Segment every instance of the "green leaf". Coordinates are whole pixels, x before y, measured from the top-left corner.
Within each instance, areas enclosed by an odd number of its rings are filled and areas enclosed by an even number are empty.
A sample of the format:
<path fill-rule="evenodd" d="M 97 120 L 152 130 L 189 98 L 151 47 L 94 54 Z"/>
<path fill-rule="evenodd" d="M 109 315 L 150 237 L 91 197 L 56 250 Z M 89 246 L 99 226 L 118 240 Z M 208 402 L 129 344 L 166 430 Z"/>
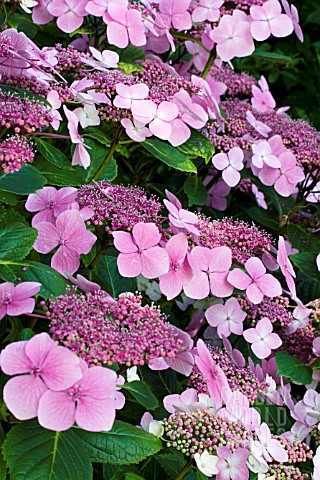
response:
<path fill-rule="evenodd" d="M 17 340 L 18 334 L 23 330 L 23 326 L 19 318 L 15 317 L 10 317 L 8 318 L 10 325 L 11 323 L 11 330 L 10 332 L 1 343 L 8 343 Z"/>
<path fill-rule="evenodd" d="M 210 140 L 196 130 L 192 130 L 191 137 L 183 144 L 177 147 L 179 151 L 180 151 L 190 158 L 196 158 L 200 157 L 204 159 L 206 164 L 210 161 L 213 156 L 215 152 L 214 146 Z"/>
<path fill-rule="evenodd" d="M 277 230 L 279 227 L 279 222 L 276 220 L 277 216 L 273 211 L 273 213 L 268 210 L 267 211 L 262 209 L 258 207 L 251 207 L 249 208 L 244 208 L 243 211 L 247 214 L 256 222 L 273 230 Z"/>
<path fill-rule="evenodd" d="M 145 480 L 144 477 L 141 476 L 137 474 L 130 472 L 126 472 L 124 478 L 126 480 Z"/>
<path fill-rule="evenodd" d="M 36 229 L 23 225 L 18 223 L 18 224 L 6 226 L 0 230 L 0 263 L 4 261 L 13 260 L 21 260 L 25 258 L 30 252 L 37 237 L 38 233 Z"/>
<path fill-rule="evenodd" d="M 17 337 L 17 340 L 21 341 L 19 340 L 25 341 L 31 339 L 35 334 L 32 329 L 28 328 L 23 328 L 19 333 Z"/>
<path fill-rule="evenodd" d="M 307 232 L 305 228 L 297 224 L 289 224 L 287 228 L 287 233 L 290 241 L 293 245 L 297 249 L 302 252 L 308 252 L 318 254 L 320 250 L 320 240 L 319 236 L 312 235 Z"/>
<path fill-rule="evenodd" d="M 17 276 L 8 265 L 2 264 L 0 264 L 0 278 L 5 281 L 8 282 L 15 282 L 17 278 Z"/>
<path fill-rule="evenodd" d="M 184 184 L 184 191 L 188 197 L 188 206 L 197 205 L 205 205 L 207 198 L 207 192 L 205 187 L 204 187 L 202 179 L 196 176 L 188 176 L 188 177 Z"/>
<path fill-rule="evenodd" d="M 87 133 L 84 133 L 83 137 L 88 137 L 99 142 L 100 143 L 108 147 L 110 147 L 111 143 L 109 139 L 106 136 L 103 131 L 96 129 L 98 130 Z"/>
<path fill-rule="evenodd" d="M 146 56 L 145 51 L 142 49 L 138 47 L 131 45 L 129 45 L 129 46 L 123 49 L 118 48 L 114 48 L 114 50 L 118 53 L 120 58 L 120 62 L 129 63 L 136 62 L 134 61 L 141 60 L 145 60 Z"/>
<path fill-rule="evenodd" d="M 86 25 L 81 26 L 81 27 L 69 34 L 70 37 L 72 37 L 78 34 L 80 35 L 84 35 L 95 34 L 96 30 L 94 26 Z"/>
<path fill-rule="evenodd" d="M 261 422 L 265 422 L 269 427 L 271 431 L 274 435 L 280 435 L 286 431 L 290 430 L 292 425 L 290 421 L 291 417 L 288 413 L 286 407 L 280 407 L 274 404 L 268 403 L 262 400 L 256 399 L 254 404 L 254 408 L 258 411 L 261 417 Z"/>
<path fill-rule="evenodd" d="M 279 376 L 284 376 L 289 379 L 298 384 L 303 385 L 307 385 L 312 383 L 312 368 L 305 365 L 302 361 L 286 352 L 279 351 L 276 352 L 277 374 Z"/>
<path fill-rule="evenodd" d="M 130 75 L 132 72 L 137 71 L 142 71 L 144 70 L 143 66 L 138 64 L 139 63 L 131 63 L 119 62 L 118 65 L 119 68 L 124 71 L 126 75 Z"/>
<path fill-rule="evenodd" d="M 42 188 L 46 182 L 46 178 L 35 168 L 29 165 L 27 165 L 22 167 L 19 171 L 0 176 L 0 191 L 2 190 L 8 192 L 24 195 L 28 194 L 33 193 L 37 190 Z"/>
<path fill-rule="evenodd" d="M 17 200 L 16 196 L 12 193 L 3 191 L 0 191 L 0 202 L 11 205 L 15 205 L 17 204 Z"/>
<path fill-rule="evenodd" d="M 162 447 L 161 441 L 153 435 L 132 425 L 119 421 L 115 421 L 112 431 L 100 433 L 94 433 L 81 430 L 77 430 L 77 434 L 82 438 L 90 455 L 91 460 L 95 462 L 108 463 L 119 465 L 137 464 L 146 458 L 157 453 Z"/>
<path fill-rule="evenodd" d="M 293 60 L 289 57 L 282 54 L 277 53 L 273 52 L 268 52 L 258 49 L 256 49 L 251 56 L 251 57 L 260 58 L 265 60 L 269 60 L 273 62 L 284 63 L 291 63 Z"/>
<path fill-rule="evenodd" d="M 155 157 L 167 165 L 184 172 L 189 172 L 196 173 L 197 171 L 196 167 L 192 161 L 188 159 L 186 155 L 185 155 L 177 149 L 166 143 L 160 140 L 153 138 L 149 138 L 140 144 L 150 153 Z"/>
<path fill-rule="evenodd" d="M 3 447 L 4 456 L 9 466 L 10 476 L 10 480 L 92 480 L 92 468 L 88 454 L 80 438 L 71 430 L 64 432 L 56 432 L 49 430 L 45 430 L 34 421 L 29 421 L 15 426 L 11 429 L 4 442 Z"/>
<path fill-rule="evenodd" d="M 70 169 L 71 165 L 66 156 L 59 150 L 55 147 L 49 143 L 39 138 L 35 138 L 37 148 L 44 158 L 57 167 L 64 169 Z"/>
<path fill-rule="evenodd" d="M 49 102 L 43 97 L 27 90 L 25 90 L 21 88 L 9 85 L 1 84 L 0 85 L 0 91 L 4 93 L 8 93 L 13 94 L 18 97 L 22 99 L 26 98 L 31 100 L 36 101 L 43 103 L 49 107 L 51 108 L 51 106 Z"/>
<path fill-rule="evenodd" d="M 153 410 L 158 407 L 159 404 L 157 398 L 153 394 L 149 386 L 145 382 L 141 381 L 132 381 L 122 385 L 121 389 L 130 392 L 133 397 L 142 405 L 149 410 Z"/>
<path fill-rule="evenodd" d="M 6 480 L 7 476 L 7 466 L 5 461 L 3 455 L 2 451 L 0 449 L 0 480 Z M 0 443 L 2 444 L 4 440 L 4 434 L 2 426 L 0 424 Z"/>
<path fill-rule="evenodd" d="M 298 267 L 303 273 L 314 280 L 320 282 L 320 273 L 317 267 L 316 262 L 316 255 L 311 253 L 297 253 L 299 254 L 290 255 L 290 259 L 294 265 Z"/>
<path fill-rule="evenodd" d="M 91 162 L 90 166 L 85 172 L 85 179 L 83 183 L 90 181 L 94 175 L 98 170 L 107 156 L 110 147 L 105 144 L 100 143 L 90 138 L 86 140 L 86 144 L 91 148 L 90 152 Z M 116 160 L 112 157 L 103 171 L 97 179 L 98 180 L 106 180 L 111 181 L 115 179 L 118 172 Z"/>
<path fill-rule="evenodd" d="M 104 255 L 94 267 L 93 271 L 97 274 L 103 288 L 111 295 L 115 298 L 119 296 L 119 294 L 128 291 L 134 291 L 136 287 L 136 283 L 134 279 L 130 278 L 125 278 L 120 275 L 118 271 L 117 264 L 117 257 L 106 256 Z"/>
<path fill-rule="evenodd" d="M 176 478 L 183 469 L 186 463 L 184 456 L 180 452 L 176 451 L 176 453 L 171 453 L 159 454 L 154 457 L 156 461 L 160 464 L 170 478 Z"/>
<path fill-rule="evenodd" d="M 57 296 L 64 294 L 66 290 L 67 282 L 65 278 L 61 276 L 58 272 L 47 265 L 32 261 L 26 261 L 22 262 L 9 262 L 10 267 L 22 281 L 29 281 L 38 282 L 42 285 L 40 289 L 39 295 L 46 299 L 52 295 Z"/>
<path fill-rule="evenodd" d="M 85 183 L 84 176 L 84 171 L 83 167 L 70 168 L 70 170 L 64 169 L 63 170 L 58 167 L 46 162 L 41 162 L 37 167 L 40 172 L 46 177 L 48 184 L 58 186 L 81 186 Z M 0 187 L 1 189 L 1 182 Z"/>

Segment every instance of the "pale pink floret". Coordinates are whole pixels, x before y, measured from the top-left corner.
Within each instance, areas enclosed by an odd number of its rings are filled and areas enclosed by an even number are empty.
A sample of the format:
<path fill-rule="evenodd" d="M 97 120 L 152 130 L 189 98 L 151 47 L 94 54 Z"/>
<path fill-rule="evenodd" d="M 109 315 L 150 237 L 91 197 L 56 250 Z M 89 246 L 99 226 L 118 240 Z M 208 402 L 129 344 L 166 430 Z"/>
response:
<path fill-rule="evenodd" d="M 159 9 L 162 17 L 166 24 L 171 25 L 178 30 L 189 30 L 192 25 L 191 16 L 188 9 L 192 0 L 159 0 Z"/>
<path fill-rule="evenodd" d="M 141 142 L 143 141 L 148 137 L 152 136 L 152 132 L 142 123 L 137 120 L 133 120 L 133 123 L 130 119 L 126 118 L 121 120 L 121 125 L 126 129 L 126 133 L 128 137 L 137 142 Z"/>
<path fill-rule="evenodd" d="M 49 13 L 59 18 L 57 20 L 57 25 L 62 31 L 66 33 L 70 33 L 76 30 L 83 24 L 83 18 L 89 14 L 85 9 L 88 0 L 52 0 L 47 7 Z"/>
<path fill-rule="evenodd" d="M 253 38 L 259 41 L 264 41 L 271 35 L 278 37 L 284 37 L 290 35 L 293 30 L 293 24 L 291 18 L 286 15 L 281 13 L 281 6 L 278 0 L 269 0 L 261 6 L 250 6 L 250 14 L 252 18 L 251 31 Z"/>
<path fill-rule="evenodd" d="M 279 281 L 270 274 L 266 274 L 266 269 L 261 260 L 255 257 L 252 257 L 244 264 L 248 274 L 237 268 L 230 272 L 228 276 L 228 281 L 235 287 L 241 290 L 246 290 L 246 294 L 248 298 L 252 303 L 257 304 L 261 303 L 265 295 L 271 298 L 281 295 L 282 289 Z"/>
<path fill-rule="evenodd" d="M 254 408 L 250 408 L 249 400 L 242 392 L 238 391 L 233 391 L 227 401 L 225 407 L 218 411 L 218 415 L 223 418 L 226 418 L 234 422 L 240 422 L 245 425 L 246 429 L 250 431 L 254 431 L 261 423 L 261 418 L 259 412 Z"/>
<path fill-rule="evenodd" d="M 174 146 L 178 146 L 186 142 L 191 135 L 191 131 L 188 125 L 196 129 L 200 129 L 204 127 L 208 119 L 208 116 L 204 109 L 199 105 L 194 103 L 189 94 L 185 90 L 181 90 L 174 95 L 172 100 L 177 106 L 179 110 L 178 118 L 174 119 L 171 123 L 172 128 L 172 132 L 169 138 L 169 142 Z"/>
<path fill-rule="evenodd" d="M 253 150 L 252 163 L 256 168 L 262 168 L 265 164 L 273 168 L 279 168 L 281 165 L 280 160 L 276 156 L 272 154 L 272 149 L 268 141 L 264 140 L 257 143 L 252 143 L 252 152 Z"/>
<path fill-rule="evenodd" d="M 196 214 L 187 210 L 183 209 L 181 204 L 178 200 L 178 203 L 175 202 L 175 204 L 165 199 L 164 203 L 169 212 L 168 218 L 173 227 L 178 231 L 181 230 L 189 232 L 198 235 L 199 232 L 196 226 L 198 224 L 199 220 Z M 173 197 L 177 198 L 169 192 L 165 191 L 169 199 L 168 193 Z"/>
<path fill-rule="evenodd" d="M 80 266 L 80 254 L 88 254 L 96 240 L 96 236 L 86 228 L 86 226 L 80 215 L 80 212 L 75 210 L 69 210 L 60 214 L 56 221 L 56 226 L 48 222 L 39 222 L 35 227 L 38 231 L 38 235 L 33 248 L 40 253 L 48 253 L 56 247 L 60 246 L 51 259 L 51 266 L 63 275 L 67 273 L 72 275 Z"/>
<path fill-rule="evenodd" d="M 42 283 L 34 282 L 25 282 L 21 283 L 16 286 L 15 287 L 13 283 L 8 282 L 0 284 L 0 320 L 6 315 L 15 316 L 21 315 L 25 313 L 32 313 L 35 305 L 35 300 L 31 297 L 39 292 Z"/>
<path fill-rule="evenodd" d="M 251 100 L 252 106 L 257 110 L 261 112 L 265 112 L 271 110 L 272 110 L 276 107 L 276 103 L 270 91 L 269 92 L 269 87 L 267 82 L 264 76 L 261 76 L 260 80 L 258 81 L 259 87 L 255 85 L 252 86 L 252 92 L 253 96 Z"/>
<path fill-rule="evenodd" d="M 206 205 L 212 206 L 211 207 L 220 211 L 224 211 L 227 207 L 227 196 L 229 195 L 231 188 L 225 183 L 223 179 L 221 179 L 211 187 L 208 191 L 208 197 Z"/>
<path fill-rule="evenodd" d="M 218 20 L 220 15 L 220 8 L 224 2 L 223 0 L 199 0 L 195 8 L 192 13 L 192 20 L 197 23 L 203 22 L 207 20 L 210 22 L 214 22 Z"/>
<path fill-rule="evenodd" d="M 272 462 L 272 458 L 278 462 L 287 462 L 289 458 L 287 453 L 284 448 L 279 441 L 273 438 L 269 428 L 266 423 L 262 423 L 260 427 L 256 429 L 256 433 L 260 443 L 259 447 L 262 447 L 262 454 L 264 458 L 267 462 Z"/>
<path fill-rule="evenodd" d="M 239 335 L 242 335 L 243 331 L 243 321 L 247 315 L 241 308 L 239 303 L 236 298 L 229 298 L 224 305 L 218 304 L 213 305 L 207 309 L 205 315 L 208 322 L 212 327 L 217 327 L 218 334 L 222 339 L 222 336 L 228 337 L 232 333 Z"/>
<path fill-rule="evenodd" d="M 90 45 L 89 49 L 94 59 L 90 58 L 82 58 L 81 61 L 86 64 L 93 67 L 97 70 L 106 71 L 111 68 L 118 68 L 119 56 L 117 53 L 110 50 L 104 50 L 101 52 Z"/>
<path fill-rule="evenodd" d="M 124 48 L 128 46 L 129 42 L 136 46 L 141 46 L 146 44 L 146 38 L 144 28 L 143 26 L 141 13 L 137 10 L 132 9 L 128 9 L 126 5 L 120 4 L 117 2 L 113 2 L 109 4 L 107 15 L 108 13 L 109 20 L 105 19 L 108 26 L 107 31 L 108 42 L 112 45 L 114 45 L 120 48 Z"/>
<path fill-rule="evenodd" d="M 159 286 L 162 293 L 166 295 L 169 301 L 179 295 L 184 285 L 189 283 L 193 275 L 192 270 L 187 260 L 188 242 L 186 235 L 184 233 L 180 233 L 170 238 L 166 245 L 166 250 L 168 254 L 170 263 L 169 268 L 169 272 L 162 276 L 160 278 Z"/>
<path fill-rule="evenodd" d="M 32 10 L 32 21 L 37 24 L 40 25 L 45 24 L 51 21 L 54 17 L 54 16 L 49 13 L 47 7 L 51 0 L 37 0 L 37 4 Z"/>
<path fill-rule="evenodd" d="M 182 411 L 189 412 L 195 411 L 199 403 L 199 399 L 197 391 L 194 389 L 186 389 L 181 395 L 177 394 L 168 395 L 164 397 L 163 402 L 164 407 L 169 413 L 182 412 Z"/>
<path fill-rule="evenodd" d="M 249 124 L 262 136 L 266 138 L 271 131 L 271 128 L 262 122 L 257 120 L 256 119 L 252 113 L 248 110 L 246 113 L 246 119 Z"/>
<path fill-rule="evenodd" d="M 71 139 L 72 143 L 77 144 L 73 156 L 72 161 L 72 165 L 78 165 L 82 166 L 86 169 L 90 166 L 90 156 L 86 149 L 90 148 L 85 145 L 83 138 L 78 132 L 79 119 L 75 113 L 69 110 L 64 106 L 63 107 L 64 111 L 68 121 L 67 125 Z"/>
<path fill-rule="evenodd" d="M 233 454 L 229 447 L 225 446 L 226 447 L 221 446 L 217 448 L 217 454 L 219 459 L 217 463 L 217 468 L 220 470 L 216 477 L 216 480 L 249 480 L 249 470 L 246 463 L 248 458 L 249 452 L 247 449 L 240 447 L 236 449 Z"/>
<path fill-rule="evenodd" d="M 173 102 L 163 101 L 158 105 L 151 100 L 140 100 L 132 104 L 132 109 L 133 117 L 140 122 L 145 124 L 149 123 L 149 128 L 152 133 L 159 138 L 166 140 L 170 138 L 172 131 L 172 127 L 171 123 L 178 115 L 179 111 L 178 107 Z"/>
<path fill-rule="evenodd" d="M 227 185 L 231 187 L 235 186 L 240 182 L 241 176 L 239 172 L 243 169 L 244 165 L 243 163 L 244 155 L 242 149 L 238 147 L 234 147 L 227 153 L 220 153 L 213 156 L 212 161 L 213 164 L 218 170 L 222 170 L 222 178 Z"/>
<path fill-rule="evenodd" d="M 26 70 L 30 65 L 29 60 L 29 54 L 26 52 L 29 48 L 29 40 L 27 36 L 23 33 L 18 31 L 14 28 L 9 28 L 2 32 L 4 38 L 8 40 L 12 46 L 10 49 L 11 56 L 0 56 L 0 73 L 10 76 L 15 76 L 19 75 L 23 72 L 28 71 Z"/>
<path fill-rule="evenodd" d="M 49 389 L 56 391 L 65 389 L 70 387 L 81 378 L 80 360 L 76 355 L 66 348 L 58 346 L 50 337 L 47 333 L 42 333 L 33 337 L 28 341 L 16 342 L 8 345 L 1 353 L 1 370 L 8 375 L 20 375 L 9 380 L 4 387 L 4 400 L 12 414 L 20 420 L 26 420 L 37 416 L 39 401 L 42 395 Z"/>
<path fill-rule="evenodd" d="M 62 119 L 60 112 L 58 111 L 61 106 L 61 101 L 59 95 L 59 93 L 55 90 L 50 90 L 47 95 L 47 101 L 49 102 L 52 107 L 52 111 L 51 111 L 53 118 L 51 122 L 51 124 L 54 129 L 54 130 L 58 130 Z"/>
<path fill-rule="evenodd" d="M 72 202 L 76 201 L 77 195 L 77 189 L 72 187 L 64 187 L 57 190 L 56 188 L 48 186 L 50 187 L 44 187 L 33 194 L 29 195 L 25 205 L 26 210 L 30 212 L 39 212 L 32 218 L 32 226 L 34 226 L 38 223 L 43 221 L 52 223 L 54 224 L 56 219 L 61 213 L 69 208 Z"/>
<path fill-rule="evenodd" d="M 297 38 L 302 42 L 303 42 L 304 38 L 302 30 L 299 23 L 299 16 L 297 8 L 293 5 L 289 5 L 288 1 L 286 0 L 281 0 L 281 2 L 284 8 L 286 15 L 291 18 Z"/>
<path fill-rule="evenodd" d="M 116 386 L 117 376 L 115 372 L 107 368 L 97 366 L 89 368 L 84 361 L 81 361 L 82 378 L 71 387 L 63 391 L 54 391 L 48 390 L 42 396 L 39 403 L 38 418 L 40 425 L 48 429 L 56 431 L 64 431 L 71 428 L 75 422 L 82 429 L 94 432 L 103 431 L 108 431 L 112 428 L 115 418 L 115 413 L 117 406 L 116 398 L 119 394 L 116 390 Z"/>
<path fill-rule="evenodd" d="M 263 317 L 257 324 L 255 328 L 251 328 L 243 332 L 243 336 L 251 345 L 252 350 L 257 357 L 261 359 L 267 358 L 271 354 L 272 350 L 279 348 L 282 344 L 280 337 L 275 333 L 273 333 L 273 326 L 270 320 L 266 317 Z"/>
<path fill-rule="evenodd" d="M 213 359 L 211 354 L 201 338 L 197 343 L 197 355 L 195 358 L 195 362 L 201 373 L 206 380 L 210 397 L 214 400 L 216 407 L 219 408 L 227 401 L 231 394 L 231 390 L 228 383 L 227 379 L 223 371 L 216 363 Z"/>
<path fill-rule="evenodd" d="M 200 246 L 194 247 L 189 255 L 189 261 L 190 265 L 193 270 L 194 275 L 190 283 L 184 287 L 184 291 L 187 296 L 194 299 L 202 299 L 207 297 L 211 291 L 212 294 L 218 297 L 226 297 L 232 294 L 233 287 L 227 279 L 232 261 L 232 254 L 230 248 L 223 246 L 211 249 Z"/>
<path fill-rule="evenodd" d="M 139 222 L 133 227 L 132 234 L 128 232 L 120 231 L 113 232 L 114 242 L 115 247 L 120 253 L 118 257 L 117 263 L 120 274 L 125 277 L 136 277 L 141 274 L 146 278 L 153 279 L 165 274 L 169 271 L 169 259 L 167 251 L 158 245 L 161 239 L 161 235 L 156 225 L 152 223 L 147 223 Z"/>
<path fill-rule="evenodd" d="M 239 10 L 234 10 L 233 15 L 224 15 L 220 21 L 218 26 L 210 33 L 210 37 L 217 45 L 217 52 L 222 61 L 229 61 L 235 57 L 245 57 L 252 54 L 255 48 L 250 29 L 249 17 L 243 12 Z"/>
<path fill-rule="evenodd" d="M 136 84 L 131 86 L 125 85 L 119 82 L 116 86 L 116 90 L 117 94 L 113 102 L 113 105 L 119 108 L 131 109 L 133 102 L 146 99 L 149 93 L 149 87 L 144 84 Z"/>
<path fill-rule="evenodd" d="M 284 238 L 280 235 L 278 244 L 277 261 L 282 273 L 285 277 L 287 284 L 291 294 L 295 298 L 296 296 L 296 289 L 294 279 L 296 275 L 292 265 L 288 257 Z"/>

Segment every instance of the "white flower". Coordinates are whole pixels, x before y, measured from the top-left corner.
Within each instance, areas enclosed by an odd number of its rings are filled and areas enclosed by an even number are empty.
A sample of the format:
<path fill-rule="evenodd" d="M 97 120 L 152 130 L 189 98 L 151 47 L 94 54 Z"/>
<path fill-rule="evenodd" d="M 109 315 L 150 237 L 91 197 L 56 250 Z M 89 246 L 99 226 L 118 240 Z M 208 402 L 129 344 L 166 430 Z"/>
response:
<path fill-rule="evenodd" d="M 138 374 L 137 373 L 137 366 L 136 366 L 129 368 L 127 371 L 127 381 L 129 382 L 136 381 L 140 381 L 140 378 Z"/>
<path fill-rule="evenodd" d="M 38 1 L 34 0 L 21 0 L 20 5 L 23 10 L 27 13 L 32 13 L 31 7 L 32 8 L 37 5 L 38 5 Z"/>
<path fill-rule="evenodd" d="M 275 480 L 275 476 L 274 475 L 270 476 L 266 473 L 267 474 L 263 473 L 259 473 L 258 476 L 258 480 Z"/>
<path fill-rule="evenodd" d="M 163 425 L 159 422 L 155 420 L 154 420 L 150 422 L 149 427 L 149 432 L 157 437 L 162 437 L 162 436 L 164 433 L 164 429 Z"/>
<path fill-rule="evenodd" d="M 208 477 L 211 477 L 219 472 L 218 467 L 217 469 L 216 465 L 218 461 L 218 457 L 213 455 L 209 454 L 208 450 L 204 450 L 202 454 L 197 453 L 194 455 L 194 459 L 196 462 L 198 468 L 202 473 Z"/>
<path fill-rule="evenodd" d="M 96 126 L 100 124 L 100 118 L 95 106 L 93 105 L 86 105 L 82 108 L 78 108 L 74 110 L 74 112 L 77 116 L 82 127 L 85 128 L 88 126 Z"/>

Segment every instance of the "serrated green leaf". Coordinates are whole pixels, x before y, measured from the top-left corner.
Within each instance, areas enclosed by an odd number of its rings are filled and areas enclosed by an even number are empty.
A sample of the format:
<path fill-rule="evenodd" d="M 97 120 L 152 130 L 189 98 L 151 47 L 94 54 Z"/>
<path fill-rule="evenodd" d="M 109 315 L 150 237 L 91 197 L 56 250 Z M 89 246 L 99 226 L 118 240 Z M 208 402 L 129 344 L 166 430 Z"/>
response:
<path fill-rule="evenodd" d="M 149 386 L 145 382 L 141 381 L 132 381 L 122 385 L 121 389 L 130 392 L 133 397 L 142 405 L 149 410 L 153 410 L 158 407 L 159 404 L 157 398 L 153 394 Z"/>
<path fill-rule="evenodd" d="M 207 192 L 205 187 L 204 187 L 202 179 L 196 176 L 188 176 L 188 177 L 184 184 L 184 191 L 188 197 L 188 206 L 197 205 L 205 205 L 207 198 Z"/>
<path fill-rule="evenodd" d="M 30 165 L 25 165 L 18 171 L 4 175 L 0 175 L 0 191 L 2 190 L 8 192 L 24 195 L 28 194 L 33 193 L 44 186 L 46 182 L 46 178 L 34 167 Z"/>
<path fill-rule="evenodd" d="M 70 168 L 69 170 L 65 169 L 63 170 L 59 168 L 54 165 L 47 162 L 41 162 L 37 167 L 40 172 L 46 177 L 48 184 L 58 186 L 75 186 L 75 187 L 83 185 L 85 183 L 83 169 L 82 167 Z M 1 189 L 1 182 L 0 187 Z"/>
<path fill-rule="evenodd" d="M 186 463 L 185 457 L 181 453 L 177 451 L 176 453 L 169 453 L 159 454 L 154 457 L 155 459 L 162 467 L 169 476 L 171 478 L 175 479 L 183 469 Z"/>
<path fill-rule="evenodd" d="M 3 447 L 3 453 L 9 467 L 10 475 L 10 480 L 92 480 L 92 468 L 88 454 L 80 438 L 71 430 L 64 432 L 57 432 L 43 429 L 36 421 L 29 421 L 15 426 L 11 429 L 4 442 Z"/>
<path fill-rule="evenodd" d="M 92 462 L 109 463 L 119 465 L 137 464 L 146 458 L 157 453 L 162 447 L 161 441 L 153 435 L 132 425 L 119 421 L 115 421 L 112 431 L 100 433 L 96 433 L 79 430 L 76 431 L 80 438 L 84 441 Z"/>
<path fill-rule="evenodd" d="M 206 164 L 210 161 L 213 156 L 215 152 L 214 146 L 210 140 L 206 137 L 196 130 L 192 130 L 191 136 L 186 142 L 176 148 L 190 158 L 196 158 L 200 157 L 204 159 Z"/>
<path fill-rule="evenodd" d="M 278 351 L 276 354 L 277 376 L 284 376 L 289 379 L 298 384 L 303 385 L 307 385 L 312 383 L 312 368 L 308 366 L 303 362 L 297 358 L 287 353 L 288 352 Z"/>
<path fill-rule="evenodd" d="M 181 152 L 176 148 L 163 141 L 153 138 L 149 138 L 140 144 L 150 153 L 155 157 L 167 165 L 181 171 L 186 172 L 196 173 L 197 171 L 196 167 L 192 161 L 188 159 L 186 155 Z"/>
<path fill-rule="evenodd" d="M 49 143 L 39 138 L 35 138 L 37 148 L 44 158 L 57 167 L 63 169 L 71 169 L 71 164 L 68 160 L 66 156 L 58 149 Z"/>
<path fill-rule="evenodd" d="M 10 225 L 5 227 L 0 230 L 0 263 L 4 261 L 15 260 L 21 260 L 25 258 L 30 252 L 37 237 L 38 231 L 35 229 L 24 225 L 19 223 L 15 225 Z"/>
<path fill-rule="evenodd" d="M 298 254 L 290 255 L 290 259 L 294 265 L 298 267 L 303 273 L 312 279 L 320 282 L 320 273 L 317 267 L 316 262 L 316 256 L 315 254 L 303 252 Z"/>

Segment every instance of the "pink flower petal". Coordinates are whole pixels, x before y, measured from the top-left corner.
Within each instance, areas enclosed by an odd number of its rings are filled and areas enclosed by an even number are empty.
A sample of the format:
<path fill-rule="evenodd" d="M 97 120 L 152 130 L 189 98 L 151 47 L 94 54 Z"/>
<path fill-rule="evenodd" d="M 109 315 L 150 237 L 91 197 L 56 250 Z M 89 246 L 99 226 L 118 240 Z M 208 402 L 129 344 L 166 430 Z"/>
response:
<path fill-rule="evenodd" d="M 210 292 L 208 275 L 204 272 L 200 271 L 196 271 L 191 281 L 188 285 L 184 286 L 184 291 L 186 295 L 190 298 L 195 299 L 202 299 L 208 296 Z"/>
<path fill-rule="evenodd" d="M 75 414 L 75 419 L 78 426 L 83 429 L 91 432 L 108 431 L 112 428 L 115 418 L 115 405 L 113 400 L 109 398 L 99 399 L 92 398 L 89 396 L 82 396 L 78 402 Z"/>
<path fill-rule="evenodd" d="M 141 255 L 141 272 L 144 277 L 150 279 L 156 278 L 167 273 L 169 270 L 169 258 L 167 252 L 163 247 L 156 246 L 143 251 Z"/>
<path fill-rule="evenodd" d="M 55 390 L 57 391 L 69 388 L 82 378 L 82 375 L 80 367 L 80 360 L 76 355 L 65 347 L 56 346 L 49 351 L 41 369 L 41 375 L 44 382 L 50 390 Z"/>
<path fill-rule="evenodd" d="M 114 245 L 116 249 L 122 253 L 134 253 L 138 251 L 138 247 L 137 246 L 133 241 L 132 235 L 128 232 L 121 231 L 117 231 L 112 233 L 114 240 Z"/>
<path fill-rule="evenodd" d="M 147 223 L 139 222 L 133 227 L 132 234 L 135 241 L 138 246 L 141 250 L 148 249 L 158 244 L 161 238 L 161 235 L 156 225 L 152 223 Z"/>
<path fill-rule="evenodd" d="M 57 251 L 56 251 L 51 260 L 51 267 L 58 271 L 62 275 L 69 274 L 71 275 L 77 271 L 80 265 L 80 254 L 70 249 L 63 245 L 61 245 Z"/>
<path fill-rule="evenodd" d="M 117 264 L 120 275 L 124 277 L 132 278 L 136 277 L 141 274 L 142 270 L 141 254 L 137 253 L 130 254 L 126 254 L 120 253 L 117 259 Z"/>
<path fill-rule="evenodd" d="M 8 345 L 6 347 L 1 353 L 0 362 L 2 371 L 8 375 L 13 375 L 26 373 L 31 372 L 32 362 L 29 358 L 25 353 L 25 347 L 28 341 L 18 341 L 20 342 L 15 342 Z"/>
<path fill-rule="evenodd" d="M 20 420 L 25 420 L 33 418 L 37 416 L 39 401 L 41 397 L 47 389 L 44 383 L 38 375 L 34 375 L 23 375 L 12 378 L 4 385 L 3 396 L 4 400 L 8 408 L 15 417 Z"/>
<path fill-rule="evenodd" d="M 47 429 L 57 431 L 64 431 L 70 429 L 73 425 L 75 421 L 75 411 L 76 405 L 73 397 L 66 392 L 55 392 L 49 390 L 40 398 L 38 413 L 38 419 L 41 426 Z"/>
<path fill-rule="evenodd" d="M 252 282 L 252 279 L 244 272 L 238 268 L 236 268 L 229 273 L 227 279 L 230 284 L 237 288 L 241 290 L 246 290 Z"/>

